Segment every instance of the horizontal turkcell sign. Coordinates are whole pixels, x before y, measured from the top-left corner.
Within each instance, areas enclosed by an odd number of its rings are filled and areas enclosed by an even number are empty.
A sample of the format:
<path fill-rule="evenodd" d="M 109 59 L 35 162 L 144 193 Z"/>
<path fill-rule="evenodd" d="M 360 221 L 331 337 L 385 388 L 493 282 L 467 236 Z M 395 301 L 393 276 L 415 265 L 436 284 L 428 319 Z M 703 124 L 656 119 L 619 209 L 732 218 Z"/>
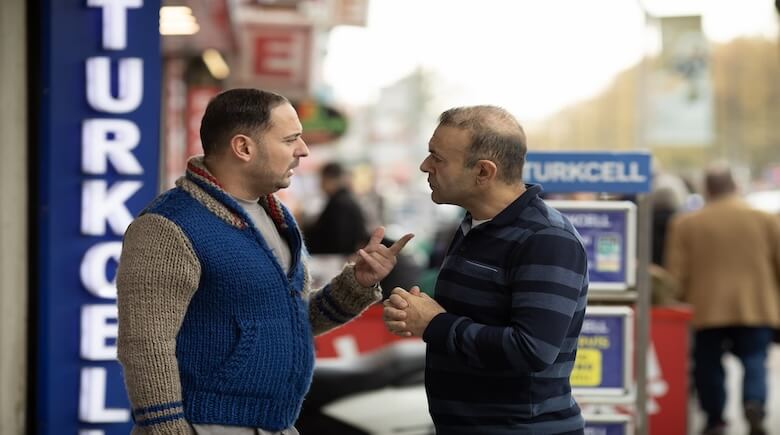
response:
<path fill-rule="evenodd" d="M 541 184 L 547 193 L 583 192 L 626 193 L 644 193 L 650 191 L 651 175 L 651 156 L 649 152 L 530 152 L 524 166 L 524 182 Z"/>

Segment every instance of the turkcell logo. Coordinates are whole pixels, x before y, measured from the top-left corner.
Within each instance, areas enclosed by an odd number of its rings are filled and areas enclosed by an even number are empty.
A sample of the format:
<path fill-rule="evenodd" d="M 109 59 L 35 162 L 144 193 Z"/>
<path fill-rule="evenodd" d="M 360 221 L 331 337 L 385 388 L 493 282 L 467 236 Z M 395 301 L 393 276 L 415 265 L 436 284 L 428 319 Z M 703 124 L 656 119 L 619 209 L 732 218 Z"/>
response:
<path fill-rule="evenodd" d="M 541 184 L 545 192 L 552 193 L 577 192 L 634 193 L 650 192 L 651 182 L 651 157 L 649 152 L 610 153 L 604 152 L 535 152 L 528 154 L 524 170 L 524 181 L 528 183 Z"/>

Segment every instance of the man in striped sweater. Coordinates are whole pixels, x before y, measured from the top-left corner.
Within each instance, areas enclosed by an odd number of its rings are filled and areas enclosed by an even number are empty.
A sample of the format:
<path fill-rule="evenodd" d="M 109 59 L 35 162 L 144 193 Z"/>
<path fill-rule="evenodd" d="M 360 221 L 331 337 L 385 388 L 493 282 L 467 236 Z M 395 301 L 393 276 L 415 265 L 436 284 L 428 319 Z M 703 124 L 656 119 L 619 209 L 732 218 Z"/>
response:
<path fill-rule="evenodd" d="M 526 143 L 524 131 L 512 115 L 500 108 L 487 106 L 453 108 L 443 113 L 429 144 L 429 154 L 419 168 L 427 174 L 434 203 L 459 205 L 468 211 L 449 248 L 437 280 L 434 300 L 414 287 L 409 291 L 397 288 L 385 303 L 385 322 L 390 331 L 403 336 L 420 336 L 427 344 L 426 381 L 429 409 L 439 435 L 481 434 L 539 434 L 584 433 L 584 421 L 571 393 L 569 378 L 574 363 L 578 339 L 585 312 L 588 281 L 586 253 L 580 237 L 569 221 L 539 198 L 542 187 L 521 182 Z"/>

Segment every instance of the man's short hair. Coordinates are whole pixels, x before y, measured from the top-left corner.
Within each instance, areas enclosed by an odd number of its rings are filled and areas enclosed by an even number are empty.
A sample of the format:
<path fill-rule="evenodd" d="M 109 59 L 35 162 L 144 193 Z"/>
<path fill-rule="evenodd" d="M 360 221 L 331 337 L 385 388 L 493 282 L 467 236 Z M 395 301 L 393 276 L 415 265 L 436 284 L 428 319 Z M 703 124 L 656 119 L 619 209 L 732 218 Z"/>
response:
<path fill-rule="evenodd" d="M 507 183 L 513 184 L 522 181 L 522 173 L 527 150 L 524 130 L 517 120 L 506 110 L 496 106 L 481 105 L 477 106 L 459 107 L 450 109 L 441 114 L 439 121 L 440 125 L 455 127 L 469 131 L 471 136 L 471 143 L 466 151 L 465 166 L 469 168 L 474 166 L 479 160 L 489 160 L 496 164 L 498 171 L 497 177 Z"/>
<path fill-rule="evenodd" d="M 716 198 L 736 192 L 737 188 L 731 170 L 726 166 L 722 164 L 717 164 L 709 167 L 705 173 L 705 187 L 707 195 L 712 198 Z"/>
<path fill-rule="evenodd" d="M 330 162 L 321 167 L 320 174 L 323 179 L 339 179 L 346 175 L 346 172 L 344 168 L 340 163 L 336 162 Z"/>
<path fill-rule="evenodd" d="M 219 152 L 226 147 L 232 137 L 237 134 L 244 134 L 254 137 L 267 130 L 271 127 L 271 111 L 279 105 L 290 102 L 284 97 L 272 92 L 247 88 L 238 88 L 225 91 L 217 95 L 209 102 L 201 122 L 200 135 L 205 157 Z"/>

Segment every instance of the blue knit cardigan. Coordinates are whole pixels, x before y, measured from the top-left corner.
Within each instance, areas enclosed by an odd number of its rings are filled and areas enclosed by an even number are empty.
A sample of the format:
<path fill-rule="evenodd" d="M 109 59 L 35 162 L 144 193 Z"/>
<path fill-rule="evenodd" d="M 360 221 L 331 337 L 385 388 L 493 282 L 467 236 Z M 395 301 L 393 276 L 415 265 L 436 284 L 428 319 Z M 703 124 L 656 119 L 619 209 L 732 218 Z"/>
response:
<path fill-rule="evenodd" d="M 318 333 L 349 320 L 379 298 L 379 290 L 362 287 L 354 281 L 354 271 L 349 266 L 325 288 L 310 295 L 303 257 L 305 250 L 299 230 L 288 210 L 271 195 L 262 201 L 292 251 L 291 269 L 284 272 L 257 228 L 243 210 L 202 167 L 191 164 L 185 181 L 156 199 L 127 231 L 117 280 L 119 299 L 119 360 L 123 363 L 137 433 L 180 433 L 187 423 L 229 425 L 276 430 L 293 426 L 311 381 L 314 360 L 313 332 Z M 175 359 L 166 352 L 175 335 Z M 168 264 L 166 257 L 185 260 Z"/>

